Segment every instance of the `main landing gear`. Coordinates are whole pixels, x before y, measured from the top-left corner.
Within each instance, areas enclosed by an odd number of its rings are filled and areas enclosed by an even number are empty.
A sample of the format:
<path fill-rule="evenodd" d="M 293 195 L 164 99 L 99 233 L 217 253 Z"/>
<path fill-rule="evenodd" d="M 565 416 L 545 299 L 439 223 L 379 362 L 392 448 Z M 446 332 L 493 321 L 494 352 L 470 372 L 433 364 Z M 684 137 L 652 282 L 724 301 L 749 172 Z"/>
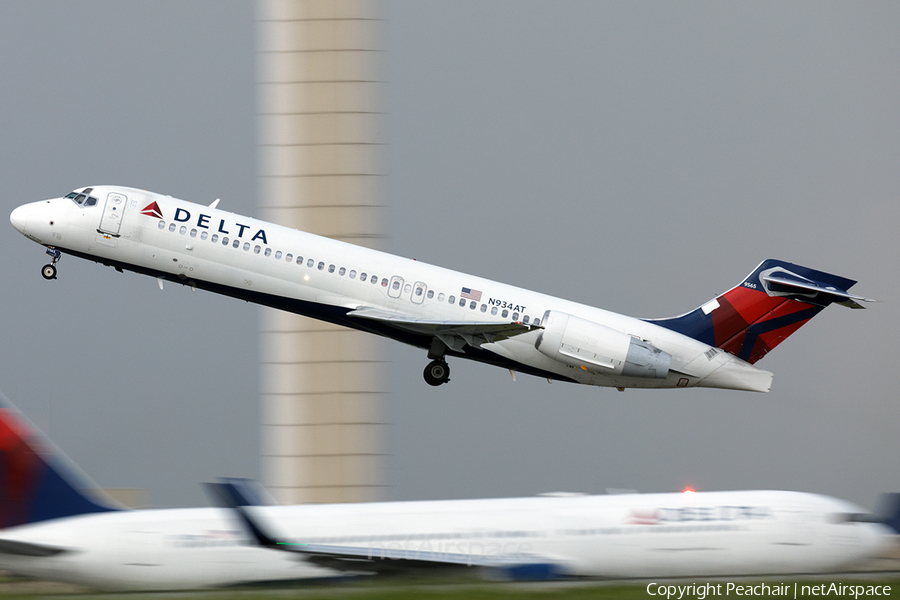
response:
<path fill-rule="evenodd" d="M 52 257 L 51 263 L 43 266 L 41 270 L 41 273 L 44 279 L 49 280 L 57 279 L 57 269 L 55 265 L 59 260 L 61 256 L 60 251 L 54 248 L 47 248 L 46 253 Z"/>
<path fill-rule="evenodd" d="M 449 381 L 450 369 L 444 357 L 448 349 L 448 345 L 438 337 L 436 336 L 432 339 L 427 358 L 432 359 L 423 372 L 425 382 L 432 386 L 439 386 Z"/>
<path fill-rule="evenodd" d="M 432 386 L 438 386 L 447 383 L 449 380 L 450 371 L 449 366 L 445 360 L 442 358 L 431 361 L 426 367 L 424 371 L 424 378 L 427 383 Z"/>

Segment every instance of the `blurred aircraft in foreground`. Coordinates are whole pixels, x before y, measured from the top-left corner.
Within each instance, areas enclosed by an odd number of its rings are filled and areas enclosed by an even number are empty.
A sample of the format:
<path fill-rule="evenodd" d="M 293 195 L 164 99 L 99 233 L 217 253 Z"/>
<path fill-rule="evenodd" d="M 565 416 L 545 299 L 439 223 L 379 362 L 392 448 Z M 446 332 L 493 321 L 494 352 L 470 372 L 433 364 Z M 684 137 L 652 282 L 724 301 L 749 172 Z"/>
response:
<path fill-rule="evenodd" d="M 562 576 L 609 577 L 613 578 L 808 573 L 841 569 L 882 552 L 895 539 L 898 517 L 879 518 L 848 502 L 814 494 L 778 491 L 748 491 L 587 496 L 561 493 L 529 498 L 283 506 L 261 505 L 258 494 L 242 479 L 209 485 L 218 501 L 230 507 L 141 510 L 120 510 L 90 491 L 91 484 L 5 400 L 0 416 L 0 567 L 13 573 L 107 589 L 176 590 L 368 573 L 483 570 L 496 577 L 535 579 Z"/>
<path fill-rule="evenodd" d="M 238 479 L 209 485 L 221 504 L 232 507 L 257 545 L 288 555 L 341 571 L 379 573 L 448 570 L 481 566 L 502 578 L 523 579 L 570 577 L 633 578 L 787 574 L 831 572 L 876 556 L 895 543 L 899 517 L 878 517 L 842 500 L 814 494 L 785 491 L 746 491 L 600 495 L 596 496 L 560 493 L 526 498 L 373 503 L 306 506 L 262 506 L 253 499 L 251 483 Z"/>

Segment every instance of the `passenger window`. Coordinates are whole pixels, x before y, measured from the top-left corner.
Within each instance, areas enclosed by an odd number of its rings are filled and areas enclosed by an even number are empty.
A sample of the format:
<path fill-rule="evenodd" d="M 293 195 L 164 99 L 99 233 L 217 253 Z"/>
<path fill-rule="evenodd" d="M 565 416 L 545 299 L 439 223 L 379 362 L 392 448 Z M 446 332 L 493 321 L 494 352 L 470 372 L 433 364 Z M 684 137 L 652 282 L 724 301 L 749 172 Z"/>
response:
<path fill-rule="evenodd" d="M 443 302 L 445 297 L 444 293 L 439 293 L 438 297 L 438 301 L 441 302 Z"/>
<path fill-rule="evenodd" d="M 415 291 L 416 295 L 417 296 L 421 296 L 423 292 L 423 290 L 421 287 L 417 287 Z"/>
<path fill-rule="evenodd" d="M 361 282 L 365 282 L 367 278 L 367 274 L 364 272 L 363 271 L 360 275 L 360 280 Z"/>
<path fill-rule="evenodd" d="M 409 293 L 411 289 L 411 285 L 410 284 L 406 284 L 404 287 L 404 293 Z M 421 295 L 421 291 L 420 293 L 417 295 Z"/>
<path fill-rule="evenodd" d="M 158 228 L 160 229 L 164 229 L 165 227 L 165 222 L 161 220 L 160 220 L 158 224 Z"/>
<path fill-rule="evenodd" d="M 426 296 L 428 299 L 432 299 L 434 296 L 434 292 L 433 290 L 429 290 L 426 295 Z"/>
<path fill-rule="evenodd" d="M 267 257 L 271 256 L 272 252 L 271 248 L 266 248 L 264 255 Z"/>
<path fill-rule="evenodd" d="M 496 316 L 498 312 L 498 308 L 495 306 L 494 305 L 491 309 L 491 314 L 492 316 Z"/>
<path fill-rule="evenodd" d="M 540 320 L 539 318 L 535 318 L 533 324 L 535 326 L 539 326 L 540 324 Z"/>
<path fill-rule="evenodd" d="M 259 254 L 261 250 L 261 248 L 259 245 L 255 245 L 253 249 L 254 253 L 255 254 Z"/>
<path fill-rule="evenodd" d="M 169 228 L 168 228 L 170 232 L 174 232 L 176 229 L 176 223 L 172 222 L 174 223 L 170 223 Z"/>
<path fill-rule="evenodd" d="M 201 238 L 201 240 L 207 240 L 208 236 L 209 236 L 208 231 L 203 231 L 200 236 Z"/>
<path fill-rule="evenodd" d="M 459 302 L 459 306 L 462 307 L 464 307 L 466 303 L 465 298 L 460 298 Z"/>
<path fill-rule="evenodd" d="M 516 312 L 515 311 L 512 315 L 512 320 L 518 322 L 519 320 L 519 314 Z"/>
<path fill-rule="evenodd" d="M 275 256 L 273 257 L 277 260 L 280 260 L 282 257 L 282 250 L 281 252 L 280 250 L 275 252 Z"/>
<path fill-rule="evenodd" d="M 395 280 L 392 286 L 393 290 L 398 290 L 400 287 L 400 282 Z"/>
<path fill-rule="evenodd" d="M 448 303 L 452 305 L 453 304 L 455 304 L 456 300 L 455 296 L 454 295 L 450 295 L 448 299 Z"/>
<path fill-rule="evenodd" d="M 477 306 L 477 304 L 475 301 L 471 301 L 469 306 L 470 310 L 474 310 Z"/>
<path fill-rule="evenodd" d="M 227 236 L 223 236 L 222 240 L 222 244 L 226 247 L 229 243 L 229 239 Z"/>
<path fill-rule="evenodd" d="M 387 287 L 388 285 L 388 280 L 389 279 L 386 278 L 382 279 L 381 286 L 383 287 Z"/>
<path fill-rule="evenodd" d="M 325 265 L 325 263 L 320 261 L 317 266 L 318 270 L 323 270 Z"/>
<path fill-rule="evenodd" d="M 197 235 L 197 230 L 195 229 L 191 229 L 190 233 L 190 237 L 195 238 Z"/>
<path fill-rule="evenodd" d="M 300 266 L 304 265 L 303 264 L 303 257 L 301 256 L 297 256 L 296 263 Z"/>
<path fill-rule="evenodd" d="M 336 268 L 334 264 L 330 264 L 328 268 L 328 272 L 330 273 L 334 273 Z"/>
<path fill-rule="evenodd" d="M 522 323 L 528 324 L 530 319 L 531 318 L 527 315 L 524 315 L 522 321 L 524 322 Z"/>
<path fill-rule="evenodd" d="M 488 305 L 482 304 L 480 310 L 482 313 L 486 312 L 487 306 Z"/>
<path fill-rule="evenodd" d="M 502 319 L 503 318 L 507 318 L 509 313 L 509 311 L 505 309 L 504 309 L 501 314 Z"/>
<path fill-rule="evenodd" d="M 217 243 L 218 241 L 218 235 L 214 233 L 210 239 L 212 243 Z"/>
<path fill-rule="evenodd" d="M 339 276 L 342 276 L 346 273 L 346 269 L 343 267 L 341 267 L 338 272 Z"/>
<path fill-rule="evenodd" d="M 232 245 L 233 248 L 239 248 L 240 244 L 240 243 L 239 239 L 234 239 Z"/>
<path fill-rule="evenodd" d="M 356 276 L 356 272 L 355 270 L 351 270 L 349 273 L 349 277 L 350 279 L 354 279 Z"/>
<path fill-rule="evenodd" d="M 307 267 L 311 269 L 314 265 L 314 261 L 313 259 L 309 259 L 307 263 Z"/>
<path fill-rule="evenodd" d="M 186 226 L 181 226 L 179 230 L 179 233 L 183 235 L 185 234 L 187 230 Z"/>
<path fill-rule="evenodd" d="M 249 251 L 250 247 L 250 246 L 249 242 L 245 242 L 243 245 L 243 250 L 245 251 Z"/>
<path fill-rule="evenodd" d="M 293 255 L 291 253 L 287 253 L 285 256 L 286 263 L 287 262 L 291 263 L 293 259 Z"/>

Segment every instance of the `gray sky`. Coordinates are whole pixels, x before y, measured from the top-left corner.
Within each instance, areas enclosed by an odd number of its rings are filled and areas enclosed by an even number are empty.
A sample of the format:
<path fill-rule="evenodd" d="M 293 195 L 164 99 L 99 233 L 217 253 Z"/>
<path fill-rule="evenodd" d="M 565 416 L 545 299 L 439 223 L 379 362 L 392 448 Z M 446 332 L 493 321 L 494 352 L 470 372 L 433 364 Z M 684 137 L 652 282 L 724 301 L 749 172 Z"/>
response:
<path fill-rule="evenodd" d="M 896 350 L 900 145 L 899 5 L 895 3 L 790 3 L 396 2 L 384 2 L 385 87 L 388 225 L 393 252 L 636 316 L 671 316 L 691 309 L 735 284 L 764 258 L 779 258 L 860 280 L 855 291 L 885 301 L 864 312 L 831 307 L 758 364 L 777 375 L 769 395 L 712 390 L 624 391 L 557 384 L 455 359 L 451 384 L 434 389 L 422 382 L 425 352 L 391 343 L 389 499 L 524 495 L 556 490 L 599 492 L 612 487 L 652 491 L 775 488 L 827 493 L 873 507 L 881 491 L 900 491 Z M 42 248 L 0 224 L 0 353 L 0 388 L 101 486 L 148 488 L 153 506 L 206 504 L 198 483 L 221 475 L 258 476 L 256 306 L 170 285 L 161 293 L 154 280 L 64 256 L 56 282 L 41 279 Z M 102 182 L 140 187 L 205 204 L 220 196 L 226 210 L 255 214 L 254 51 L 252 3 L 199 2 L 0 2 L 0 157 L 5 215 L 18 205 Z"/>

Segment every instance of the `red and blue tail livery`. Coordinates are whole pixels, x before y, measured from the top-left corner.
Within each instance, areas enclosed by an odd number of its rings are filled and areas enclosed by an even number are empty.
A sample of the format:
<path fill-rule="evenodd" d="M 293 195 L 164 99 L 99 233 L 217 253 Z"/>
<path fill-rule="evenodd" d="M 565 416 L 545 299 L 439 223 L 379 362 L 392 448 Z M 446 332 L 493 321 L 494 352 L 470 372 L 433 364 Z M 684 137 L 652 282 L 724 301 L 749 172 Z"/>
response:
<path fill-rule="evenodd" d="M 88 489 L 92 487 L 77 471 L 73 465 L 68 465 L 63 457 L 52 449 L 51 445 L 30 426 L 18 410 L 0 393 L 0 528 L 4 528 L 82 514 L 117 510 L 111 506 L 90 497 Z"/>
<path fill-rule="evenodd" d="M 691 312 L 675 318 L 650 320 L 654 323 L 725 351 L 751 364 L 755 363 L 827 306 L 836 303 L 853 308 L 865 308 L 858 301 L 871 301 L 867 298 L 851 295 L 848 291 L 857 281 L 783 261 L 770 259 L 764 261 L 737 286 Z"/>

